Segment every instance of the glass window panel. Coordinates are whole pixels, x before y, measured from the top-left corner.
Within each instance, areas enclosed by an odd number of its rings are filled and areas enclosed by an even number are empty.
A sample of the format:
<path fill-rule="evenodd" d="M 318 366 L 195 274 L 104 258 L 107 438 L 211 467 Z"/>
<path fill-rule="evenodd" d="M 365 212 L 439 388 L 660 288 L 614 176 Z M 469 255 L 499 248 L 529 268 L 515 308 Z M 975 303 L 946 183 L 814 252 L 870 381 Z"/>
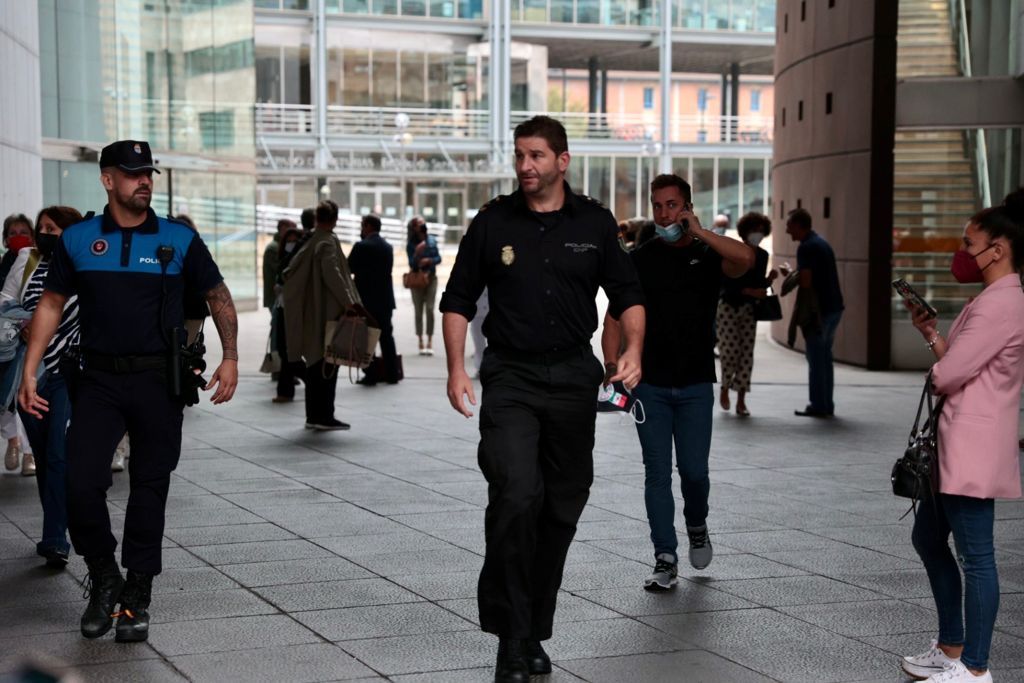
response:
<path fill-rule="evenodd" d="M 744 163 L 743 180 L 743 201 L 746 212 L 764 212 L 764 161 L 760 159 L 746 159 Z"/>
<path fill-rule="evenodd" d="M 371 89 L 370 80 L 370 55 L 368 50 L 360 49 L 344 49 L 343 54 L 342 71 L 342 93 L 341 104 L 355 106 L 362 106 L 369 105 Z"/>
<path fill-rule="evenodd" d="M 342 7 L 343 12 L 350 13 L 364 14 L 369 12 L 369 0 L 343 0 Z"/>
<path fill-rule="evenodd" d="M 304 46 L 300 48 L 290 47 L 284 47 L 282 80 L 283 84 L 284 102 L 290 104 L 310 104 L 310 75 L 309 48 Z"/>
<path fill-rule="evenodd" d="M 757 0 L 732 0 L 731 5 L 731 29 L 737 31 L 750 31 L 754 29 L 754 25 Z"/>
<path fill-rule="evenodd" d="M 609 0 L 602 0 L 602 13 L 605 20 L 604 23 L 611 25 L 624 25 L 628 24 L 631 10 L 635 5 L 635 0 L 617 0 L 613 1 Z"/>
<path fill-rule="evenodd" d="M 573 191 L 577 193 L 584 193 L 584 157 L 581 155 L 570 155 L 570 164 L 566 175 L 566 179 Z"/>
<path fill-rule="evenodd" d="M 734 229 L 736 220 L 740 214 L 739 179 L 739 159 L 720 158 L 719 162 L 718 183 L 718 205 L 716 213 L 722 213 L 730 217 L 730 227 Z"/>
<path fill-rule="evenodd" d="M 550 0 L 550 22 L 573 23 L 573 0 Z"/>
<path fill-rule="evenodd" d="M 650 183 L 657 174 L 658 161 L 657 157 L 641 158 L 641 173 L 639 191 L 640 203 L 637 208 L 637 215 L 646 217 L 651 214 L 650 203 Z M 685 171 L 681 175 L 685 175 Z"/>
<path fill-rule="evenodd" d="M 280 9 L 280 0 L 255 0 L 255 7 L 263 9 Z"/>
<path fill-rule="evenodd" d="M 402 0 L 402 14 L 406 16 L 426 16 L 427 10 L 427 0 Z M 375 0 L 375 2 L 389 2 L 392 4 L 397 4 L 397 0 Z"/>
<path fill-rule="evenodd" d="M 775 0 L 758 0 L 756 30 L 766 32 L 774 33 L 776 29 L 776 4 Z"/>
<path fill-rule="evenodd" d="M 689 29 L 703 29 L 705 19 L 703 5 L 705 0 L 679 0 L 679 26 Z"/>
<path fill-rule="evenodd" d="M 282 0 L 282 8 L 289 10 L 305 10 L 309 9 L 309 4 L 308 0 Z"/>
<path fill-rule="evenodd" d="M 374 50 L 372 54 L 372 104 L 378 106 L 396 106 L 398 101 L 397 53 L 392 51 L 378 51 Z"/>
<path fill-rule="evenodd" d="M 479 19 L 483 17 L 483 0 L 459 0 L 458 5 L 458 14 L 459 18 L 470 19 Z"/>
<path fill-rule="evenodd" d="M 445 18 L 454 18 L 456 15 L 456 4 L 455 0 L 431 0 L 430 5 L 430 14 L 432 17 Z"/>
<path fill-rule="evenodd" d="M 714 171 L 714 160 L 709 158 L 694 158 L 692 176 L 689 180 L 692 190 L 694 211 L 703 226 L 711 226 L 714 216 L 713 194 L 715 178 Z"/>
<path fill-rule="evenodd" d="M 633 9 L 630 19 L 630 23 L 634 25 L 649 26 L 655 26 L 659 24 L 660 11 L 659 6 L 661 0 L 637 0 L 635 9 Z"/>
<path fill-rule="evenodd" d="M 590 23 L 595 24 L 600 22 L 600 0 L 577 0 L 577 23 Z"/>
<path fill-rule="evenodd" d="M 614 165 L 615 177 L 615 193 L 614 212 L 617 220 L 625 220 L 637 216 L 636 196 L 638 176 L 637 159 L 633 157 L 617 157 Z"/>
<path fill-rule="evenodd" d="M 534 22 L 547 22 L 547 0 L 524 0 L 523 7 L 523 20 Z"/>
<path fill-rule="evenodd" d="M 704 28 L 719 30 L 727 30 L 729 27 L 729 10 L 730 0 L 707 0 L 707 13 Z"/>
<path fill-rule="evenodd" d="M 279 47 L 257 47 L 256 52 L 256 87 L 257 95 L 256 102 L 261 103 L 280 103 L 282 99 L 282 81 L 280 52 Z"/>
<path fill-rule="evenodd" d="M 424 79 L 426 59 L 426 54 L 421 52 L 402 52 L 401 57 L 401 84 L 400 101 L 402 105 L 413 106 L 423 106 L 426 102 L 426 97 L 424 89 Z"/>
<path fill-rule="evenodd" d="M 588 195 L 603 203 L 607 206 L 611 206 L 611 159 L 607 157 L 590 156 L 588 160 L 589 166 L 588 174 L 589 178 Z"/>

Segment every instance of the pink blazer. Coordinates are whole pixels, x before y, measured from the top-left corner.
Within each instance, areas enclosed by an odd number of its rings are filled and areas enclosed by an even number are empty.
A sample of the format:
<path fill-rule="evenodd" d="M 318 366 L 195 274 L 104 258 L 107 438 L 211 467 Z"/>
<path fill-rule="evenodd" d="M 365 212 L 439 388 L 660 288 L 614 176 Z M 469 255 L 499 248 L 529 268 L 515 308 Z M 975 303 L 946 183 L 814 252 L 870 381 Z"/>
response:
<path fill-rule="evenodd" d="M 1021 486 L 1018 446 L 1018 425 L 1021 389 L 1024 382 L 1024 293 L 1019 275 L 1006 275 L 989 286 L 962 310 L 949 332 L 947 353 L 932 368 L 935 391 L 947 397 L 939 423 L 940 492 L 980 498 L 1021 498 Z"/>

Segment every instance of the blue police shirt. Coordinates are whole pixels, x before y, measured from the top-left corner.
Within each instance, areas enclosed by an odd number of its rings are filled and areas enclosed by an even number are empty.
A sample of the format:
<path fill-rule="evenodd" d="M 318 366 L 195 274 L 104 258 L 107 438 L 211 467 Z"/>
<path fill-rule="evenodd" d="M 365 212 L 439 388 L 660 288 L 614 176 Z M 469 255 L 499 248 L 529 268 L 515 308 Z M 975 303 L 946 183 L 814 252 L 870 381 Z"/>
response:
<path fill-rule="evenodd" d="M 65 296 L 79 295 L 82 351 L 119 356 L 163 354 L 168 351 L 169 330 L 183 326 L 184 316 L 184 289 L 204 293 L 221 283 L 223 279 L 205 244 L 196 232 L 184 223 L 160 218 L 150 209 L 144 224 L 127 229 L 117 226 L 106 207 L 102 214 L 74 225 L 64 231 L 52 258 L 44 289 Z M 172 247 L 173 253 L 164 273 L 158 256 L 159 247 Z M 161 321 L 161 304 L 165 288 L 166 294 Z"/>

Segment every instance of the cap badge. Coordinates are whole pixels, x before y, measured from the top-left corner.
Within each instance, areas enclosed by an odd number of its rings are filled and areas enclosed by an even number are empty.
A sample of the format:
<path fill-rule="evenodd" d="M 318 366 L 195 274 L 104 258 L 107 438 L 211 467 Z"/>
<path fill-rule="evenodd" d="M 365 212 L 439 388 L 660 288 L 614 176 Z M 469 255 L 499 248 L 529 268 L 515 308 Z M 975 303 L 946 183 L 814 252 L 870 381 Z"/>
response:
<path fill-rule="evenodd" d="M 142 150 L 140 145 L 138 143 L 134 144 L 133 149 L 136 154 L 142 154 Z"/>
<path fill-rule="evenodd" d="M 501 258 L 502 263 L 506 266 L 510 266 L 514 263 L 515 257 L 514 248 L 510 245 L 502 247 Z"/>
<path fill-rule="evenodd" d="M 109 249 L 109 245 L 107 241 L 103 239 L 96 239 L 91 245 L 90 250 L 93 255 L 97 256 L 101 256 L 105 254 Z"/>

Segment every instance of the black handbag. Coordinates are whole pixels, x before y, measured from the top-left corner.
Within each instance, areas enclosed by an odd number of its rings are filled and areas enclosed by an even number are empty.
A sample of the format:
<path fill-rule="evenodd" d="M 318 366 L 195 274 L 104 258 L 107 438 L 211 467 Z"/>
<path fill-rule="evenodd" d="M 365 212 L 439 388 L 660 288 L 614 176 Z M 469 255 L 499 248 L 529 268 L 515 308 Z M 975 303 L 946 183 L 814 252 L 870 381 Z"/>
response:
<path fill-rule="evenodd" d="M 754 310 L 755 320 L 760 321 L 774 321 L 781 320 L 783 316 L 780 300 L 778 295 L 774 294 L 773 289 L 769 285 L 769 294 L 763 298 L 756 299 L 754 303 Z"/>
<path fill-rule="evenodd" d="M 933 405 L 931 376 L 929 372 L 920 401 L 916 417 L 909 439 L 908 446 L 903 456 L 896 461 L 891 471 L 891 482 L 894 495 L 911 499 L 911 507 L 907 512 L 916 511 L 916 506 L 919 501 L 932 500 L 938 489 L 938 448 L 937 439 L 938 421 L 945 399 L 944 395 Z M 921 418 L 927 404 L 927 414 L 922 425 Z"/>

